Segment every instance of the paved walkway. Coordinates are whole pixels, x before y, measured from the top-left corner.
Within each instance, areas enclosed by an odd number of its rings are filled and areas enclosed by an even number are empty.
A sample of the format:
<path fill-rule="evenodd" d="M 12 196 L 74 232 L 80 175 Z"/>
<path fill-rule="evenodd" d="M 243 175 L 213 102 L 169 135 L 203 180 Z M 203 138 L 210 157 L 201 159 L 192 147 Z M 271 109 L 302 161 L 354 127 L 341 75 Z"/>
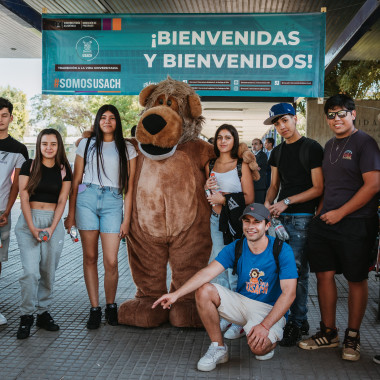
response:
<path fill-rule="evenodd" d="M 374 272 L 370 276 L 370 293 L 368 307 L 361 331 L 362 358 L 359 362 L 351 363 L 340 359 L 341 350 L 337 348 L 308 352 L 295 347 L 289 348 L 276 347 L 274 359 L 264 362 L 257 361 L 248 349 L 245 338 L 227 342 L 231 358 L 228 363 L 220 365 L 213 372 L 203 373 L 196 370 L 196 363 L 209 346 L 209 339 L 203 329 L 181 329 L 166 325 L 153 329 L 147 329 L 125 326 L 114 327 L 106 325 L 95 331 L 86 330 L 85 324 L 88 317 L 89 304 L 82 273 L 82 255 L 80 243 L 72 243 L 67 235 L 56 279 L 54 301 L 51 311 L 53 316 L 61 327 L 60 332 L 48 332 L 33 326 L 30 338 L 21 341 L 16 339 L 19 317 L 20 290 L 18 281 L 21 271 L 18 249 L 14 234 L 12 234 L 9 256 L 9 261 L 3 264 L 3 272 L 0 278 L 0 311 L 8 318 L 8 325 L 0 326 L 0 380 L 21 379 L 175 379 L 357 379 L 380 379 L 380 366 L 372 362 L 374 352 L 380 353 L 380 323 L 376 322 L 377 300 L 380 284 L 375 281 Z M 135 289 L 129 269 L 125 244 L 121 244 L 119 255 L 119 285 L 116 300 L 118 304 L 134 295 Z M 347 287 L 342 277 L 338 276 L 339 295 L 337 317 L 342 340 L 347 319 Z M 310 285 L 309 308 L 309 321 L 313 333 L 319 325 L 319 314 L 315 279 L 312 275 Z M 12 225 L 16 223 L 19 212 L 19 203 L 14 208 Z M 99 259 L 99 273 L 102 281 L 103 277 L 102 263 Z M 104 291 L 101 291 L 101 306 L 105 306 Z"/>

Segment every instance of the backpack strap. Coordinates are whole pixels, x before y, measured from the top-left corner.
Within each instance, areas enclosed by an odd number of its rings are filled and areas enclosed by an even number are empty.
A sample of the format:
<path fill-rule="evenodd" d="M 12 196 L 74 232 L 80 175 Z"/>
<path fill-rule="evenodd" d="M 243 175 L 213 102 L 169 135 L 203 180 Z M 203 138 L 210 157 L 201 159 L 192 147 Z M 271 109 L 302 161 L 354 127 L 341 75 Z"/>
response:
<path fill-rule="evenodd" d="M 241 179 L 242 175 L 242 167 L 243 159 L 239 158 L 238 159 L 237 164 L 236 169 L 237 167 L 238 175 L 239 179 Z"/>
<path fill-rule="evenodd" d="M 311 168 L 310 167 L 310 149 L 314 142 L 314 140 L 305 137 L 305 138 L 300 148 L 299 154 L 299 158 L 302 165 L 304 169 L 308 172 L 310 172 Z"/>
<path fill-rule="evenodd" d="M 243 245 L 244 241 L 244 234 L 241 239 L 237 240 L 235 246 L 235 255 L 232 274 L 235 275 L 237 272 L 237 265 L 238 261 L 242 254 Z"/>
<path fill-rule="evenodd" d="M 280 239 L 276 237 L 273 246 L 273 254 L 276 264 L 276 273 L 279 273 L 280 269 L 279 260 L 279 256 L 281 252 L 283 245 L 283 240 Z"/>
<path fill-rule="evenodd" d="M 209 160 L 209 176 L 210 176 L 216 161 L 216 159 L 213 159 Z"/>
<path fill-rule="evenodd" d="M 279 168 L 279 166 L 281 158 L 282 150 L 284 142 L 278 145 L 278 151 L 275 157 L 275 159 L 276 167 Z"/>
<path fill-rule="evenodd" d="M 63 180 L 66 176 L 66 169 L 65 165 L 62 165 L 60 173 L 61 173 L 61 176 L 62 182 Z"/>

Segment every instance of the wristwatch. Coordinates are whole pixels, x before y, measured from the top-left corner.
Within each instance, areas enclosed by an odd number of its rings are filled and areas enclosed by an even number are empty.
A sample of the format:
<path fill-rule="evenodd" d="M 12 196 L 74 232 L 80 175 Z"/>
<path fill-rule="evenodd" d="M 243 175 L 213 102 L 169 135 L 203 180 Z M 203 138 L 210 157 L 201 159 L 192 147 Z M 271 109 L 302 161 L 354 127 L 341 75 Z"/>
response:
<path fill-rule="evenodd" d="M 289 206 L 291 202 L 289 198 L 285 198 L 283 201 L 286 206 Z"/>

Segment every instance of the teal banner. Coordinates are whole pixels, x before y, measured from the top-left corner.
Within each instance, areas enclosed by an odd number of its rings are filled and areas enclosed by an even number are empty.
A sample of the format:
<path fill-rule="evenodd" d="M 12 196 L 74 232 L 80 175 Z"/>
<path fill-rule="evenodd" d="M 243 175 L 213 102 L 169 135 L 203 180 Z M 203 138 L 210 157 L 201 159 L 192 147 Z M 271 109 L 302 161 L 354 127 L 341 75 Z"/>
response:
<path fill-rule="evenodd" d="M 311 97 L 323 97 L 325 42 L 325 13 L 312 14 L 229 14 L 111 15 L 43 15 L 43 76 L 42 93 L 47 94 L 69 94 L 73 95 L 94 94 L 136 95 L 147 85 L 161 81 L 168 76 L 191 84 L 200 96 Z"/>

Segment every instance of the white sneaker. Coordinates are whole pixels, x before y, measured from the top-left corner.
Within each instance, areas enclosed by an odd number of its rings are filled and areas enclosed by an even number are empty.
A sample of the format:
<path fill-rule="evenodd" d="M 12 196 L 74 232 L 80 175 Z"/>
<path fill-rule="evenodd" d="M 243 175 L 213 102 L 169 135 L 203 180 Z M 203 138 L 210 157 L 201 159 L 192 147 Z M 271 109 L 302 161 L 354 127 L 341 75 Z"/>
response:
<path fill-rule="evenodd" d="M 7 320 L 0 312 L 0 325 L 2 325 L 7 324 Z"/>
<path fill-rule="evenodd" d="M 218 364 L 227 362 L 229 358 L 228 355 L 228 349 L 226 345 L 222 347 L 218 346 L 218 342 L 212 342 L 208 350 L 204 356 L 199 360 L 197 365 L 197 369 L 201 371 L 210 371 L 216 368 L 217 363 Z"/>
<path fill-rule="evenodd" d="M 260 360 L 263 361 L 268 360 L 272 358 L 273 358 L 274 354 L 274 348 L 273 350 L 264 355 L 260 355 L 262 356 L 257 355 L 255 356 L 256 360 Z"/>
<path fill-rule="evenodd" d="M 231 325 L 232 324 L 223 318 L 221 318 L 220 321 L 220 328 L 222 333 L 226 331 Z"/>
<path fill-rule="evenodd" d="M 241 337 L 245 335 L 246 334 L 244 329 L 242 327 L 235 324 L 232 324 L 226 332 L 225 331 L 224 337 L 228 339 L 236 339 Z"/>

